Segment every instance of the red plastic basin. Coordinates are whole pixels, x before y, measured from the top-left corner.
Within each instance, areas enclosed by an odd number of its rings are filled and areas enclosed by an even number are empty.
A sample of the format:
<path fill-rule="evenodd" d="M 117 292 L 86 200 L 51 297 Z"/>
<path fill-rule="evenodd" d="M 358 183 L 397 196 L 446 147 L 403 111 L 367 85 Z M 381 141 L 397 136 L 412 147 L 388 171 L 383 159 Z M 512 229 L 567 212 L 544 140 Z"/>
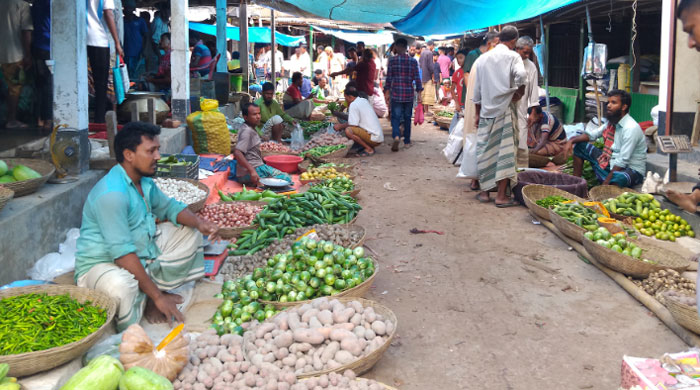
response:
<path fill-rule="evenodd" d="M 271 155 L 263 158 L 266 164 L 278 169 L 283 172 L 290 173 L 294 173 L 298 171 L 298 164 L 303 161 L 303 158 L 298 156 L 292 155 Z"/>

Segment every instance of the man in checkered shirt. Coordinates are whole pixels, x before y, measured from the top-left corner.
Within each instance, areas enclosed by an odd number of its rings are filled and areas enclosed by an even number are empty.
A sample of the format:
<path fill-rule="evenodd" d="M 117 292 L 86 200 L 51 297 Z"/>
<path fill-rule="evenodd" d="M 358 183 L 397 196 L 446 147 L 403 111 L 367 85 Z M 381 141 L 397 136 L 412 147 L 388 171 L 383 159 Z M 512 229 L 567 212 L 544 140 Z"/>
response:
<path fill-rule="evenodd" d="M 400 126 L 402 119 L 404 123 L 404 130 L 403 135 L 405 148 L 411 147 L 410 135 L 414 96 L 414 87 L 416 92 L 421 92 L 423 88 L 419 75 L 418 62 L 406 54 L 407 42 L 404 38 L 399 38 L 394 44 L 396 55 L 390 58 L 387 69 L 387 73 L 384 90 L 390 92 L 385 94 L 390 100 L 392 132 L 393 142 L 392 147 L 392 151 L 398 151 L 400 136 Z M 421 98 L 419 93 L 417 103 L 421 105 Z"/>

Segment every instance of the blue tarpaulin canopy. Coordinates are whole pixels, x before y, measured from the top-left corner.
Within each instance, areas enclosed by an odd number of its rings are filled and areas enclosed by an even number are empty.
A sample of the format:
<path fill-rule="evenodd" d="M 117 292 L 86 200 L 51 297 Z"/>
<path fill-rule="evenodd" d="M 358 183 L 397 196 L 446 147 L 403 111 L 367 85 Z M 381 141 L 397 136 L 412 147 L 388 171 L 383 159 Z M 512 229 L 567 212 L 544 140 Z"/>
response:
<path fill-rule="evenodd" d="M 413 35 L 454 34 L 532 18 L 580 0 L 382 0 L 286 0 L 286 2 L 292 4 L 302 10 L 328 19 L 350 21 L 360 23 L 391 23 L 401 32 Z"/>
<path fill-rule="evenodd" d="M 363 31 L 342 30 L 322 28 L 323 27 L 314 26 L 314 30 L 320 31 L 325 34 L 331 35 L 348 42 L 356 43 L 360 41 L 364 42 L 366 45 L 375 46 L 385 45 L 393 43 L 394 40 L 392 32 L 386 31 L 371 32 Z"/>
<path fill-rule="evenodd" d="M 271 43 L 271 30 L 267 27 L 249 27 L 248 30 L 249 38 L 249 42 L 256 43 Z M 304 36 L 297 37 L 275 32 L 276 42 L 278 45 L 285 46 L 297 46 L 301 43 L 306 43 L 306 37 Z M 190 30 L 210 35 L 216 36 L 216 26 L 199 23 L 190 22 L 189 25 Z M 240 31 L 239 27 L 227 26 L 227 38 L 231 40 L 240 40 Z"/>

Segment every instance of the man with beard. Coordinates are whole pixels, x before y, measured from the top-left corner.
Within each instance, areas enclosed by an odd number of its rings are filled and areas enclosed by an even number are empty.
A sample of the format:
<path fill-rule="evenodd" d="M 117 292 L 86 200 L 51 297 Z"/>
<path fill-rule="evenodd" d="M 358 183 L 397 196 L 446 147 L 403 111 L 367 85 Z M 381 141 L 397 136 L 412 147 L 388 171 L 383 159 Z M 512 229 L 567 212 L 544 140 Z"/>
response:
<path fill-rule="evenodd" d="M 286 114 L 277 101 L 274 100 L 275 91 L 274 84 L 267 82 L 262 85 L 262 97 L 257 99 L 254 103 L 260 108 L 261 120 L 255 129 L 263 136 L 277 142 L 281 142 L 285 122 L 293 125 L 297 123 L 290 115 Z"/>
<path fill-rule="evenodd" d="M 184 317 L 176 305 L 183 303 L 182 297 L 167 292 L 204 276 L 203 235 L 208 235 L 210 240 L 216 240 L 219 229 L 217 225 L 200 218 L 188 209 L 187 205 L 165 195 L 151 178 L 155 173 L 157 160 L 160 159 L 158 136 L 161 128 L 145 122 L 130 122 L 116 135 L 114 143 L 117 164 L 91 190 L 84 206 L 75 262 L 75 279 L 78 286 L 99 290 L 119 301 L 117 317 L 117 331 L 121 332 L 131 324 L 138 323 L 143 315 L 151 322 L 184 322 Z"/>
<path fill-rule="evenodd" d="M 608 93 L 608 99 L 606 115 L 608 122 L 596 130 L 579 135 L 569 140 L 569 144 L 575 144 L 574 151 L 574 175 L 580 177 L 582 173 L 584 160 L 590 162 L 599 181 L 606 185 L 613 184 L 623 187 L 631 187 L 641 182 L 644 178 L 643 174 L 646 170 L 646 157 L 647 147 L 644 134 L 639 125 L 629 114 L 629 109 L 631 105 L 631 96 L 624 90 L 613 90 Z M 602 151 L 588 141 L 596 141 L 600 137 L 604 138 L 604 147 Z"/>

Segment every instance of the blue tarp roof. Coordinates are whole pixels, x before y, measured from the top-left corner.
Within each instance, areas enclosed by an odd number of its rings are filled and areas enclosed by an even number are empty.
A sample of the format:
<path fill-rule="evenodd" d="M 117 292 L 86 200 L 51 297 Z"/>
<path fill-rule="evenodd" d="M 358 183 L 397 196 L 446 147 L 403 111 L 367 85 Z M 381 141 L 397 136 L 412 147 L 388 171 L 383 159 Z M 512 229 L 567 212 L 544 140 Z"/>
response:
<path fill-rule="evenodd" d="M 302 10 L 327 19 L 349 21 L 360 23 L 391 23 L 400 31 L 407 34 L 423 36 L 437 34 L 458 34 L 463 32 L 532 18 L 580 0 L 385 0 L 381 1 L 373 0 L 286 0 L 286 2 L 294 5 Z"/>
<path fill-rule="evenodd" d="M 363 31 L 344 30 L 330 29 L 314 26 L 314 30 L 317 30 L 326 34 L 331 35 L 348 42 L 356 43 L 360 41 L 364 42 L 366 45 L 375 46 L 385 45 L 393 43 L 394 40 L 392 32 L 386 31 L 371 32 Z"/>
<path fill-rule="evenodd" d="M 249 27 L 248 30 L 249 38 L 249 42 L 256 43 L 271 43 L 271 37 L 270 28 L 264 27 Z M 275 31 L 276 42 L 278 45 L 285 46 L 297 46 L 301 43 L 306 43 L 306 36 L 292 36 L 276 32 Z M 210 35 L 216 36 L 216 26 L 199 23 L 190 22 L 189 27 L 191 30 Z M 227 39 L 239 41 L 240 37 L 240 31 L 239 27 L 227 26 Z"/>
<path fill-rule="evenodd" d="M 490 0 L 423 0 L 403 19 L 392 23 L 397 29 L 407 34 L 419 35 L 436 34 L 447 34 L 483 28 L 532 18 L 578 1 L 579 0 L 502 0 L 498 1 Z"/>

